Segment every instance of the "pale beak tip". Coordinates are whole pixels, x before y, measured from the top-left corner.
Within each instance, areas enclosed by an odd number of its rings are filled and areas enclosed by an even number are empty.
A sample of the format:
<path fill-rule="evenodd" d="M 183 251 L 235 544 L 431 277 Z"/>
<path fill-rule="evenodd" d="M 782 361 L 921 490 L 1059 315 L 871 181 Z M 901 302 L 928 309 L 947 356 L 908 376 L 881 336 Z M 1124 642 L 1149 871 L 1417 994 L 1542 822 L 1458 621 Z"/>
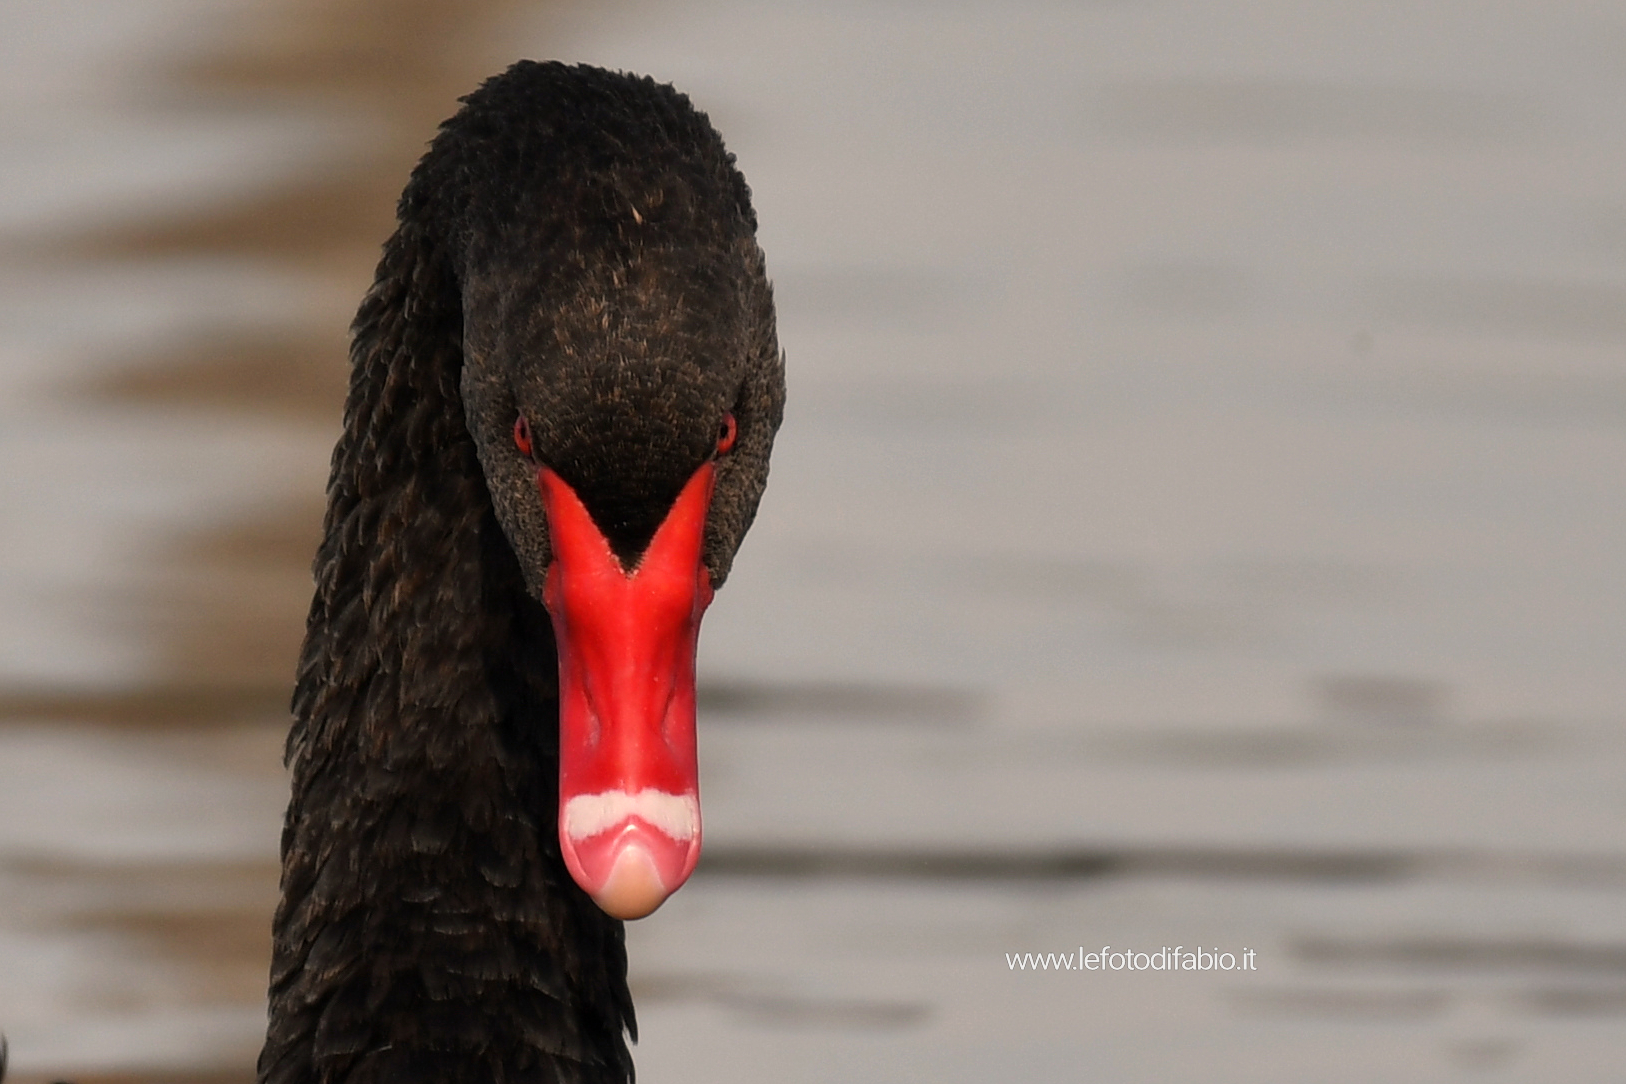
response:
<path fill-rule="evenodd" d="M 628 920 L 643 918 L 654 912 L 671 893 L 664 884 L 652 856 L 641 846 L 629 845 L 621 848 L 607 877 L 592 897 L 601 909 L 613 918 Z"/>

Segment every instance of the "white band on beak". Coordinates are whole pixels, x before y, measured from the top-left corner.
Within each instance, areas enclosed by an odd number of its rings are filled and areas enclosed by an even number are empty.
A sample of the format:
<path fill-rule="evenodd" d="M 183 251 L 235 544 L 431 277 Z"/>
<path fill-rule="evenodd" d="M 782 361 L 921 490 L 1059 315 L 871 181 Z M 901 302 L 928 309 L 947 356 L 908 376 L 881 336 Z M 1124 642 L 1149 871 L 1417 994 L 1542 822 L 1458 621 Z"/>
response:
<path fill-rule="evenodd" d="M 697 836 L 700 824 L 699 802 L 693 795 L 670 793 L 654 789 L 644 789 L 635 794 L 617 790 L 572 797 L 566 802 L 563 812 L 563 829 L 569 838 L 580 842 L 636 817 L 678 842 L 685 842 Z"/>

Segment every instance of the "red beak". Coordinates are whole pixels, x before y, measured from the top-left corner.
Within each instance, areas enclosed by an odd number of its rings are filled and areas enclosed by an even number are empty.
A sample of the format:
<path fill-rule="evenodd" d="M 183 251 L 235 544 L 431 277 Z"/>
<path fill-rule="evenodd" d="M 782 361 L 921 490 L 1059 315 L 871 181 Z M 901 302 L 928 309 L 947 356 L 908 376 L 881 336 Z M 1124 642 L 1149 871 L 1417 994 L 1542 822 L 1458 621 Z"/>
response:
<path fill-rule="evenodd" d="M 565 862 L 576 882 L 611 916 L 631 920 L 651 913 L 690 876 L 699 858 L 701 835 L 695 725 L 695 658 L 700 619 L 714 595 L 702 559 L 704 528 L 714 485 L 714 467 L 707 462 L 686 483 L 634 570 L 626 571 L 572 488 L 547 468 L 538 476 L 554 554 L 544 582 L 543 601 L 551 615 L 558 647 L 560 686 L 560 744 L 559 837 Z"/>

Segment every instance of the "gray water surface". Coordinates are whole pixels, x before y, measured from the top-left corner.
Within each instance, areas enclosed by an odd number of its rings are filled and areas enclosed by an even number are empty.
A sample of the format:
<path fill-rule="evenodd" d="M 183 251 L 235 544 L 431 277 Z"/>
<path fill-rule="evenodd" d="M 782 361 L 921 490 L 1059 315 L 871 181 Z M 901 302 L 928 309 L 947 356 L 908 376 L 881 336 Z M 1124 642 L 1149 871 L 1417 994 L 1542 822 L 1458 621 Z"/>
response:
<path fill-rule="evenodd" d="M 1626 444 L 1626 15 L 1602 4 L 1030 3 L 622 4 L 508 11 L 481 56 L 553 55 L 658 74 L 707 108 L 751 182 L 779 302 L 792 397 L 761 516 L 706 624 L 702 655 L 707 867 L 655 917 L 629 927 L 644 1080 L 1604 1081 L 1618 1078 L 1626 1000 L 1626 667 L 1626 516 L 1620 494 Z M 38 262 L 23 242 L 67 223 L 121 221 L 318 170 L 367 127 L 367 114 L 245 98 L 183 108 L 160 96 L 132 111 L 124 89 L 198 45 L 122 7 L 120 35 L 36 14 L 6 47 L 28 70 L 0 110 L 0 383 L 1 675 L 15 688 L 128 689 L 170 669 L 140 600 L 196 585 L 170 539 L 320 492 L 333 423 L 266 412 L 160 411 L 75 395 L 76 384 L 199 326 L 260 327 L 295 309 L 338 330 L 360 289 L 266 258 Z M 263 951 L 282 795 L 276 689 L 158 701 L 156 729 L 43 702 L 0 725 L 0 1015 L 19 1071 L 248 1068 L 263 1020 Z M 1015 971 L 1009 954 L 1102 949 L 1256 951 L 1257 971 Z M 150 3 L 225 37 L 230 5 Z M 304 590 L 279 571 L 244 598 Z M 41 137 L 43 110 L 73 122 Z"/>

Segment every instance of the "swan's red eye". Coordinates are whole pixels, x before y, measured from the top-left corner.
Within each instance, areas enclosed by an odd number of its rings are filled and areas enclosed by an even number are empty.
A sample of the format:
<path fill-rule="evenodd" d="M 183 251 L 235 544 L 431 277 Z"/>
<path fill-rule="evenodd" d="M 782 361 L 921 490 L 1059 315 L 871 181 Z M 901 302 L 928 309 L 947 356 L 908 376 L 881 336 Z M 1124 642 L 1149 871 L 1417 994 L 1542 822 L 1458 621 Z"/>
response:
<path fill-rule="evenodd" d="M 733 413 L 726 413 L 721 425 L 717 447 L 718 454 L 725 454 L 731 450 L 735 443 L 737 435 L 737 425 Z"/>
<path fill-rule="evenodd" d="M 517 447 L 524 456 L 531 457 L 533 448 L 530 429 L 527 421 L 524 416 L 520 416 L 516 421 L 514 429 L 514 439 Z"/>

